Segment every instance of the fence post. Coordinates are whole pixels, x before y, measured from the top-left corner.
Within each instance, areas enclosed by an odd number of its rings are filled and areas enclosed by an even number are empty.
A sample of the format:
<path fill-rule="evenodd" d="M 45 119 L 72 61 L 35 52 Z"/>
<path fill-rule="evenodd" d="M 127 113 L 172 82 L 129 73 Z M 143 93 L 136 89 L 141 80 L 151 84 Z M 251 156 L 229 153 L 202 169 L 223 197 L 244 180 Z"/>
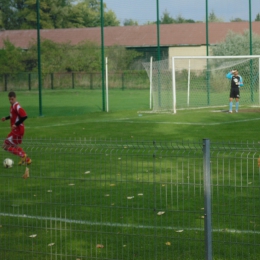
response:
<path fill-rule="evenodd" d="M 90 73 L 90 89 L 93 89 L 93 73 Z"/>
<path fill-rule="evenodd" d="M 74 85 L 74 73 L 72 73 L 72 88 L 73 90 L 75 86 Z"/>
<path fill-rule="evenodd" d="M 28 76 L 28 87 L 30 91 L 31 89 L 31 73 L 29 73 Z"/>
<path fill-rule="evenodd" d="M 8 80 L 8 75 L 6 74 L 4 74 L 4 90 L 7 91 L 7 80 L 8 82 L 7 78 Z"/>
<path fill-rule="evenodd" d="M 205 259 L 208 260 L 212 260 L 212 238 L 211 213 L 211 178 L 210 171 L 211 173 L 210 164 L 210 140 L 208 139 L 203 139 L 203 164 L 204 194 L 204 219 L 205 239 Z"/>
<path fill-rule="evenodd" d="M 51 89 L 54 89 L 54 77 L 52 72 L 51 75 Z"/>
<path fill-rule="evenodd" d="M 124 90 L 124 72 L 123 71 L 121 76 L 122 78 L 122 90 Z"/>

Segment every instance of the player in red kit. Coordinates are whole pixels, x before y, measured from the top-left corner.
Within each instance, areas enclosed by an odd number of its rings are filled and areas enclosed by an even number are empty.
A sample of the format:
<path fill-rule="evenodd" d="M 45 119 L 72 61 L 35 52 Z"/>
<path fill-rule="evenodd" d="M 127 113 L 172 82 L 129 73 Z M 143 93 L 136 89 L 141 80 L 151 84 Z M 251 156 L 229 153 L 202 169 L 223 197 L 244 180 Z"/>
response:
<path fill-rule="evenodd" d="M 6 121 L 6 120 L 10 119 L 11 128 L 11 132 L 8 135 L 3 144 L 3 149 L 16 155 L 20 157 L 22 158 L 18 164 L 21 165 L 26 165 L 31 164 L 32 161 L 27 155 L 24 151 L 19 145 L 22 143 L 22 139 L 24 134 L 24 126 L 23 122 L 27 119 L 27 115 L 25 111 L 16 100 L 16 96 L 15 92 L 10 92 L 8 95 L 9 101 L 11 105 L 10 110 L 10 115 L 2 118 L 2 121 Z"/>

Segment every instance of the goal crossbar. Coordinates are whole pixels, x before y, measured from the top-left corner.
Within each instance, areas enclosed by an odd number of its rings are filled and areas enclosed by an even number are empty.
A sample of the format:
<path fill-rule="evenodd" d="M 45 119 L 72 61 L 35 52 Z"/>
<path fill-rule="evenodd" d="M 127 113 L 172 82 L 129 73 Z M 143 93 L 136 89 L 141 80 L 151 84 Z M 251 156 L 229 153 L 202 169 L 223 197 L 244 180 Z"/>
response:
<path fill-rule="evenodd" d="M 226 76 L 232 69 L 237 69 L 243 78 L 244 86 L 241 90 L 241 100 L 244 105 L 260 105 L 260 82 L 259 78 L 260 72 L 260 55 L 239 55 L 237 56 L 172 56 L 165 60 L 155 61 L 151 60 L 143 64 L 150 80 L 150 108 L 154 112 L 163 113 L 167 112 L 176 113 L 177 109 L 190 109 L 198 107 L 220 107 L 227 106 L 229 97 L 230 83 Z"/>
<path fill-rule="evenodd" d="M 221 83 L 215 81 L 215 86 L 214 92 L 216 93 L 215 96 L 220 95 L 220 91 L 224 91 L 217 86 L 217 84 L 223 84 L 223 78 L 225 78 L 224 69 L 232 69 L 236 68 L 240 66 L 243 74 L 245 81 L 249 87 L 247 87 L 247 93 L 249 97 L 246 103 L 256 103 L 260 104 L 260 82 L 259 78 L 260 72 L 260 55 L 239 55 L 237 56 L 172 56 L 171 62 L 172 66 L 172 81 L 173 91 L 172 89 L 173 97 L 173 113 L 176 113 L 176 108 L 177 106 L 176 102 L 177 88 L 177 83 L 176 74 L 181 70 L 186 69 L 188 74 L 187 93 L 188 98 L 187 99 L 187 107 L 191 106 L 190 105 L 190 88 L 191 66 L 190 61 L 193 60 L 198 60 L 198 59 L 206 61 L 213 60 L 220 60 L 225 61 L 239 59 L 244 61 L 240 63 L 235 63 L 229 62 L 228 66 L 222 67 L 220 65 L 219 70 L 222 70 L 223 70 Z M 186 68 L 181 67 L 181 69 L 176 67 L 175 64 L 177 60 L 189 60 L 188 64 Z M 254 64 L 254 68 L 252 68 L 252 63 L 250 63 L 250 69 L 244 71 L 243 65 L 253 60 L 258 61 Z M 210 100 L 209 85 L 208 73 L 206 76 L 207 84 L 206 89 L 207 93 L 208 105 Z M 209 69 L 206 65 L 206 71 L 211 73 L 214 71 L 210 66 Z M 195 69 L 193 73 L 198 74 L 198 70 Z M 214 69 L 218 70 L 217 68 Z M 246 91 L 243 92 L 246 93 Z"/>
<path fill-rule="evenodd" d="M 249 59 L 256 58 L 260 58 L 260 55 L 241 55 L 239 56 L 172 56 L 172 58 L 181 59 L 229 59 L 227 58 L 234 59 L 242 59 L 251 58 Z"/>

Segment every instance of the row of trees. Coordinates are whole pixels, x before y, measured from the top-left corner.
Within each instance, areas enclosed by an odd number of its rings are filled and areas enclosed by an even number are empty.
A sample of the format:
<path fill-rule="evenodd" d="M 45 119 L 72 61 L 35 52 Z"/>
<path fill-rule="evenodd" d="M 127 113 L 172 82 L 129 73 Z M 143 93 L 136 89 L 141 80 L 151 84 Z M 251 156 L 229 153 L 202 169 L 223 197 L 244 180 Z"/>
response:
<path fill-rule="evenodd" d="M 100 0 L 85 0 L 81 1 L 71 0 L 40 0 L 40 6 L 41 28 L 45 29 L 60 28 L 69 28 L 92 27 L 100 26 Z M 37 26 L 37 19 L 36 12 L 37 8 L 36 4 L 37 0 L 0 0 L 0 28 L 3 28 L 7 30 L 16 29 L 35 29 Z M 106 4 L 104 4 L 104 26 L 118 26 L 120 23 L 113 11 L 107 9 Z"/>
<path fill-rule="evenodd" d="M 100 46 L 92 42 L 84 42 L 74 46 L 69 43 L 55 43 L 49 40 L 44 40 L 41 44 L 41 61 L 42 73 L 67 72 L 82 72 L 80 71 L 95 72 L 101 70 L 101 55 Z M 36 72 L 38 68 L 37 49 L 37 43 L 31 44 L 30 48 L 26 51 L 15 47 L 8 39 L 5 43 L 4 49 L 0 50 L 0 74 L 13 74 L 23 72 Z M 113 46 L 105 49 L 105 54 L 109 61 L 109 68 L 114 71 L 125 70 L 129 69 L 135 60 L 142 55 L 138 52 L 133 50 L 127 50 L 123 47 L 119 46 Z"/>
<path fill-rule="evenodd" d="M 100 25 L 100 0 L 40 0 L 41 29 L 64 28 L 96 27 Z M 37 8 L 36 4 L 37 0 L 0 0 L 0 27 L 8 30 L 17 29 L 15 30 L 24 29 L 35 29 L 37 26 L 37 21 L 36 12 Z M 204 22 L 202 21 L 196 21 L 192 19 L 187 19 L 179 15 L 175 18 L 171 16 L 169 12 L 165 9 L 160 19 L 160 24 L 187 23 Z M 113 11 L 108 9 L 104 2 L 104 26 L 119 26 L 120 22 Z M 209 22 L 223 22 L 223 20 L 215 15 L 213 10 L 208 17 Z M 132 19 L 125 19 L 123 23 L 124 26 L 133 25 L 138 25 L 138 22 Z M 260 21 L 260 13 L 258 13 L 254 21 Z M 230 21 L 243 21 L 239 18 L 235 18 Z M 147 22 L 147 24 L 157 23 L 154 21 L 152 22 Z"/>

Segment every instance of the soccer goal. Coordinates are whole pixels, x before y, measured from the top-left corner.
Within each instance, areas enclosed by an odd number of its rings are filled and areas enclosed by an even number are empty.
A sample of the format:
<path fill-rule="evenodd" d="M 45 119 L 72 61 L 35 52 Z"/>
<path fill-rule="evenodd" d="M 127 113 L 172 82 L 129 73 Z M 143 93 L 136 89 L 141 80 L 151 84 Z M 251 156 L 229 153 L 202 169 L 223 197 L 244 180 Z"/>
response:
<path fill-rule="evenodd" d="M 237 69 L 243 79 L 244 85 L 241 89 L 240 94 L 240 99 L 241 105 L 259 105 L 260 97 L 260 85 L 259 81 L 260 59 L 260 55 L 254 55 L 248 56 L 175 56 L 170 59 L 147 63 L 143 64 L 152 83 L 150 92 L 152 103 L 152 112 L 171 112 L 175 113 L 179 109 L 185 109 L 209 107 L 219 107 L 228 105 L 230 86 L 230 80 L 226 78 L 226 74 L 233 69 Z"/>

